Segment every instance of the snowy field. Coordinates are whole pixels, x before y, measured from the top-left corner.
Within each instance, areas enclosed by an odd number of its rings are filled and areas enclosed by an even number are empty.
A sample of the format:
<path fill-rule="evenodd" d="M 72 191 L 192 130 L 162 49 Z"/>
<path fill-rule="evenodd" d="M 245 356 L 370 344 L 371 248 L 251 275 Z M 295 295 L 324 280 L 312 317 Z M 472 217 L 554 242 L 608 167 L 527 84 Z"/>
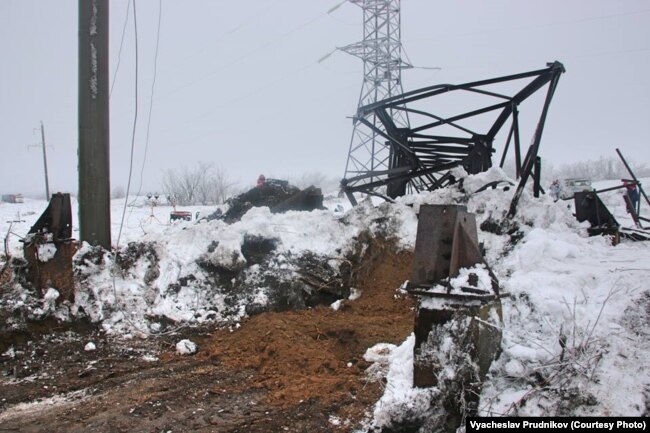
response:
<path fill-rule="evenodd" d="M 523 195 L 516 218 L 522 238 L 514 243 L 509 236 L 479 231 L 479 240 L 486 246 L 486 259 L 496 274 L 503 289 L 513 296 L 503 301 L 504 314 L 502 352 L 484 385 L 479 408 L 481 415 L 648 415 L 650 402 L 650 310 L 650 242 L 623 241 L 614 247 L 608 238 L 587 236 L 585 223 L 580 224 L 572 217 L 571 202 L 553 202 L 547 195 L 535 200 L 528 192 Z M 133 242 L 149 242 L 155 251 L 157 274 L 150 275 L 151 259 L 139 257 L 131 270 L 121 273 L 110 272 L 111 255 L 106 255 L 104 264 L 80 263 L 87 287 L 79 289 L 74 305 L 56 308 L 29 298 L 27 293 L 17 293 L 14 299 L 3 301 L 8 308 L 31 308 L 34 315 L 53 314 L 65 320 L 82 312 L 102 324 L 107 333 L 155 332 L 159 325 L 149 317 L 167 317 L 175 321 L 196 322 L 219 320 L 226 309 L 223 293 L 208 290 L 212 282 L 200 262 L 235 271 L 245 269 L 247 281 L 261 281 L 245 302 L 264 304 L 269 288 L 264 286 L 260 270 L 247 265 L 241 249 L 246 235 L 278 240 L 274 272 L 293 278 L 293 258 L 308 253 L 331 258 L 332 266 L 353 247 L 352 239 L 363 231 L 399 237 L 401 248 L 413 249 L 417 225 L 416 214 L 420 204 L 463 203 L 477 216 L 478 225 L 488 217 L 500 220 L 507 210 L 513 191 L 493 190 L 472 194 L 487 182 L 505 178 L 500 169 L 465 178 L 464 191 L 453 188 L 398 199 L 395 204 L 364 202 L 353 210 L 340 198 L 326 202 L 327 210 L 273 214 L 266 208 L 253 208 L 240 221 L 229 225 L 219 221 L 169 223 L 169 206 L 157 206 L 152 210 L 141 198 L 127 208 L 120 246 Z M 412 389 L 412 348 L 414 340 L 411 336 L 400 346 L 368 350 L 369 361 L 386 363 L 388 384 L 381 398 L 367 427 L 380 427 L 405 414 L 427 413 L 432 392 Z M 22 204 L 0 204 L 0 232 L 4 236 L 11 230 L 8 247 L 12 255 L 21 255 L 20 241 L 45 207 L 45 202 L 28 200 Z M 633 227 L 619 190 L 601 195 L 605 203 L 623 226 Z M 113 244 L 117 239 L 124 200 L 112 201 Z M 178 207 L 205 216 L 212 214 L 216 207 Z M 242 304 L 227 318 L 234 321 L 246 315 Z M 594 184 L 597 189 L 617 185 L 619 180 Z M 344 215 L 332 211 L 338 203 L 346 206 Z M 650 210 L 642 201 L 641 214 L 647 216 Z M 87 245 L 79 254 L 89 253 Z"/>

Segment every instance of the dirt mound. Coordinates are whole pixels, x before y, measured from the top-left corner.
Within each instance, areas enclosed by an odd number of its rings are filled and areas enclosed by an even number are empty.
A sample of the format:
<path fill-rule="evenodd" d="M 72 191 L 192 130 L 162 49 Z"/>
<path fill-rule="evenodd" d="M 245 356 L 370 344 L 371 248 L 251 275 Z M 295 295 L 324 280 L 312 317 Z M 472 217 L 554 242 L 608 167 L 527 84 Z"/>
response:
<path fill-rule="evenodd" d="M 39 336 L 33 332 L 24 336 L 14 333 L 3 344 L 11 347 L 0 356 L 0 395 L 0 422 L 4 429 L 28 432 L 65 431 L 69 432 L 196 431 L 225 433 L 312 432 L 351 431 L 372 407 L 382 392 L 382 383 L 368 383 L 363 355 L 367 348 L 379 342 L 401 343 L 413 328 L 413 301 L 395 291 L 410 271 L 412 256 L 408 253 L 395 253 L 392 243 L 373 240 L 369 244 L 361 264 L 353 267 L 357 290 L 361 290 L 361 298 L 343 301 L 338 311 L 325 307 L 295 312 L 262 313 L 249 319 L 234 331 L 203 328 L 182 328 L 171 334 L 154 338 L 114 340 L 95 329 L 70 330 Z M 176 355 L 175 344 L 184 337 L 198 343 L 199 351 L 195 356 Z M 88 352 L 84 347 L 89 340 L 96 344 L 96 350 Z M 340 425 L 332 424 L 332 415 L 341 419 Z"/>
<path fill-rule="evenodd" d="M 368 364 L 362 359 L 366 349 L 380 342 L 400 343 L 413 330 L 413 301 L 398 294 L 397 289 L 407 277 L 412 257 L 409 253 L 393 254 L 386 245 L 374 244 L 368 252 L 371 258 L 361 270 L 358 287 L 362 296 L 354 301 L 343 301 L 338 311 L 328 307 L 322 307 L 296 312 L 260 314 L 243 322 L 240 330 L 216 332 L 208 343 L 205 355 L 238 371 L 252 369 L 254 380 L 244 386 L 267 390 L 266 404 L 283 407 L 293 406 L 305 401 L 318 400 L 327 407 L 343 410 L 343 415 L 357 418 L 378 398 L 380 391 L 378 384 L 367 384 L 365 372 Z"/>

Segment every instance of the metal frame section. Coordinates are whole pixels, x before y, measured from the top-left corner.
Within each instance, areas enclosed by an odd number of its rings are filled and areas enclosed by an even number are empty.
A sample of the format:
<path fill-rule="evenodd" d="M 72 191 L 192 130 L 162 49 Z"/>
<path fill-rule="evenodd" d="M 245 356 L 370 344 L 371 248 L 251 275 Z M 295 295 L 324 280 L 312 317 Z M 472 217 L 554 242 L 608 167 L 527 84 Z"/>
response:
<path fill-rule="evenodd" d="M 640 195 L 645 199 L 646 203 L 650 206 L 650 200 L 643 189 L 641 184 L 627 162 L 620 150 L 617 147 L 616 151 L 621 160 L 631 176 L 633 181 L 639 190 Z M 640 208 L 641 200 L 639 200 L 637 204 L 637 208 L 633 209 L 636 213 L 637 217 L 645 221 L 649 219 L 640 217 Z"/>
<path fill-rule="evenodd" d="M 413 67 L 402 59 L 400 8 L 401 0 L 348 0 L 363 9 L 363 40 L 337 49 L 362 59 L 364 66 L 364 75 L 358 104 L 359 108 L 402 93 L 401 70 Z M 389 169 L 390 150 L 383 144 L 384 140 L 377 130 L 380 122 L 374 113 L 369 113 L 362 123 L 354 119 L 345 173 L 346 178 Z M 388 115 L 399 128 L 408 128 L 409 124 L 408 113 L 403 110 L 388 108 Z M 369 180 L 374 181 L 376 176 L 371 175 Z"/>
<path fill-rule="evenodd" d="M 565 70 L 563 65 L 558 61 L 548 64 L 545 69 L 457 85 L 445 84 L 432 86 L 412 91 L 360 107 L 355 118 L 356 122 L 364 125 L 382 139 L 382 150 L 387 156 L 387 167 L 373 167 L 342 180 L 341 186 L 354 205 L 354 192 L 378 194 L 377 189 L 386 186 L 386 196 L 393 198 L 412 192 L 429 191 L 445 186 L 455 181 L 450 169 L 461 166 L 470 174 L 475 174 L 486 170 L 492 166 L 492 155 L 495 151 L 494 142 L 496 136 L 506 124 L 510 125 L 500 162 L 502 168 L 510 148 L 514 149 L 515 155 L 516 177 L 521 179 L 510 209 L 513 215 L 525 184 L 530 176 L 538 180 L 541 164 L 538 159 L 538 151 L 548 110 L 560 76 Z M 416 103 L 455 92 L 465 92 L 482 95 L 481 102 L 488 102 L 468 112 L 446 116 L 411 108 Z M 533 139 L 523 161 L 520 140 L 519 105 L 546 85 L 546 95 Z M 397 112 L 404 116 L 409 115 L 411 126 L 405 128 L 391 113 Z M 481 122 L 486 123 L 486 115 L 491 125 L 487 131 L 481 133 L 474 125 L 479 117 Z M 507 94 L 497 88 L 513 87 L 513 83 L 525 83 L 520 90 Z M 415 125 L 417 118 L 422 124 Z"/>

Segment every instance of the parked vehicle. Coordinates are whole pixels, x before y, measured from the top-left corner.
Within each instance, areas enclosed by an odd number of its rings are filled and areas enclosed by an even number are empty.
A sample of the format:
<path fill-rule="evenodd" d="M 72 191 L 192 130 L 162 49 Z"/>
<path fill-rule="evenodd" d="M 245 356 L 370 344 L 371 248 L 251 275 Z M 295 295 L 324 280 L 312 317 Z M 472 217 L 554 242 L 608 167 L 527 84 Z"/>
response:
<path fill-rule="evenodd" d="M 560 194 L 560 198 L 571 198 L 577 192 L 585 191 L 589 191 L 593 190 L 591 180 L 587 179 L 564 179 L 562 182 L 562 186 Z"/>

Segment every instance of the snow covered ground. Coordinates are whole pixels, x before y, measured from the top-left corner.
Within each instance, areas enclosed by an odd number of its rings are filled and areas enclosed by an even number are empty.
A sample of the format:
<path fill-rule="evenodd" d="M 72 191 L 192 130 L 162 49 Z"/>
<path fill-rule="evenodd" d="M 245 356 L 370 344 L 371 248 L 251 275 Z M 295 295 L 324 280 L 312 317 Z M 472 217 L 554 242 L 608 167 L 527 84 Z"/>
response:
<path fill-rule="evenodd" d="M 480 231 L 479 238 L 486 248 L 486 259 L 511 297 L 503 301 L 504 313 L 502 355 L 493 365 L 481 396 L 480 411 L 482 415 L 550 415 L 557 414 L 609 415 L 648 415 L 650 404 L 650 373 L 645 367 L 650 363 L 650 243 L 625 241 L 614 247 L 606 237 L 587 237 L 586 224 L 579 224 L 571 215 L 571 202 L 553 202 L 547 195 L 535 200 L 528 192 L 522 196 L 516 218 L 521 239 Z M 263 305 L 269 298 L 263 272 L 273 272 L 287 279 L 295 278 L 295 258 L 309 253 L 318 256 L 335 269 L 354 246 L 354 238 L 364 231 L 399 237 L 402 249 L 414 247 L 418 207 L 424 203 L 460 203 L 476 214 L 478 224 L 489 218 L 500 221 L 506 213 L 514 189 L 493 189 L 471 194 L 488 182 L 506 177 L 500 170 L 494 170 L 464 179 L 462 192 L 456 187 L 398 199 L 395 204 L 364 202 L 353 210 L 339 198 L 327 201 L 328 210 L 271 214 L 268 208 L 253 208 L 238 222 L 228 225 L 221 221 L 169 223 L 169 206 L 157 206 L 152 210 L 140 199 L 127 208 L 120 249 L 132 241 L 151 246 L 133 257 L 133 265 L 117 272 L 111 265 L 116 260 L 110 253 L 93 258 L 93 250 L 85 245 L 77 255 L 77 268 L 84 277 L 84 286 L 78 290 L 74 304 L 55 307 L 32 298 L 29 293 L 17 291 L 12 299 L 3 299 L 3 308 L 27 308 L 35 315 L 54 314 L 63 319 L 82 314 L 102 323 L 107 332 L 157 332 L 161 316 L 179 322 L 236 320 L 246 314 L 245 303 Z M 367 428 L 387 426 L 398 413 L 426 411 L 433 392 L 412 389 L 412 336 L 399 347 L 383 347 L 379 354 L 370 351 L 367 356 L 386 365 L 388 385 L 375 409 Z M 45 208 L 45 202 L 27 200 L 22 204 L 0 204 L 0 232 L 4 238 L 10 227 L 9 248 L 12 255 L 21 255 L 19 241 Z M 248 283 L 260 282 L 235 305 L 229 305 L 227 296 L 215 284 L 206 265 L 242 273 Z M 248 264 L 241 247 L 249 236 L 275 240 L 273 270 Z M 619 190 L 601 196 L 620 223 L 632 227 Z M 113 243 L 117 239 L 124 200 L 112 201 Z M 215 207 L 190 207 L 181 209 L 208 215 Z M 333 210 L 338 203 L 346 206 L 343 216 Z M 614 181 L 595 184 L 598 189 L 619 183 Z M 650 209 L 642 203 L 642 214 L 650 214 Z"/>
<path fill-rule="evenodd" d="M 96 251 L 85 243 L 78 252 L 75 270 L 83 276 L 83 282 L 76 292 L 75 302 L 52 311 L 52 302 L 44 303 L 19 288 L 15 297 L 1 301 L 9 309 L 24 308 L 35 318 L 52 313 L 63 320 L 73 316 L 88 316 L 91 320 L 101 322 L 107 331 L 150 333 L 159 331 L 159 325 L 150 317 L 165 318 L 175 322 L 236 321 L 245 315 L 245 306 L 258 303 L 262 306 L 268 301 L 265 278 L 270 272 L 285 280 L 298 279 L 294 272 L 296 260 L 305 255 L 327 256 L 328 265 L 336 269 L 353 243 L 352 239 L 362 231 L 374 230 L 368 214 L 377 213 L 370 205 L 359 207 L 349 224 L 340 222 L 342 214 L 336 207 L 351 208 L 342 199 L 330 198 L 327 209 L 311 212 L 292 212 L 273 214 L 265 207 L 252 209 L 239 222 L 227 224 L 219 220 L 207 221 L 199 219 L 214 212 L 217 207 L 178 207 L 200 217 L 189 221 L 169 221 L 170 206 L 160 205 L 151 208 L 145 197 L 129 200 L 118 248 L 130 263 L 127 269 L 116 269 L 114 253 Z M 9 255 L 20 257 L 23 249 L 20 241 L 45 208 L 47 202 L 27 200 L 21 204 L 0 203 L 0 232 L 8 236 Z M 249 237 L 274 240 L 277 244 L 273 269 L 261 270 L 258 264 L 248 264 L 242 250 L 245 240 Z M 254 287 L 231 303 L 225 287 L 216 287 L 212 268 L 242 274 L 243 278 Z M 117 244 L 124 203 L 122 199 L 112 201 L 112 233 L 113 245 Z M 78 236 L 78 229 L 73 216 L 73 236 Z M 73 215 L 77 214 L 77 201 L 72 199 Z M 412 214 L 410 228 L 414 227 L 415 221 Z M 130 249 L 132 241 L 139 245 Z"/>
<path fill-rule="evenodd" d="M 637 416 L 650 414 L 650 373 L 646 367 L 650 362 L 650 242 L 623 241 L 616 247 L 605 237 L 587 237 L 585 224 L 578 224 L 571 216 L 572 202 L 556 202 L 544 197 L 537 201 L 525 196 L 516 219 L 525 236 L 513 247 L 502 237 L 479 231 L 479 240 L 486 243 L 488 261 L 499 278 L 501 286 L 513 296 L 502 301 L 504 313 L 502 355 L 493 365 L 481 395 L 479 413 L 483 416 L 517 415 L 522 416 L 579 415 L 588 416 Z M 377 404 L 369 428 L 385 426 L 409 413 L 412 418 L 428 412 L 436 392 L 411 388 L 414 337 L 410 337 L 400 346 L 390 351 L 383 350 L 381 361 L 389 364 L 385 394 Z M 489 214 L 502 214 L 511 195 L 490 191 L 469 198 L 468 210 L 477 213 L 479 223 Z M 601 197 L 621 225 L 633 228 L 633 222 L 626 212 L 621 190 L 604 193 Z M 428 196 L 404 198 L 403 201 L 440 202 L 451 199 L 451 191 L 437 191 Z M 597 190 L 619 185 L 621 181 L 605 181 L 594 185 Z M 650 213 L 647 203 L 642 203 L 642 215 Z M 367 354 L 372 359 L 376 350 L 372 347 Z M 490 173 L 475 177 L 485 181 Z"/>

